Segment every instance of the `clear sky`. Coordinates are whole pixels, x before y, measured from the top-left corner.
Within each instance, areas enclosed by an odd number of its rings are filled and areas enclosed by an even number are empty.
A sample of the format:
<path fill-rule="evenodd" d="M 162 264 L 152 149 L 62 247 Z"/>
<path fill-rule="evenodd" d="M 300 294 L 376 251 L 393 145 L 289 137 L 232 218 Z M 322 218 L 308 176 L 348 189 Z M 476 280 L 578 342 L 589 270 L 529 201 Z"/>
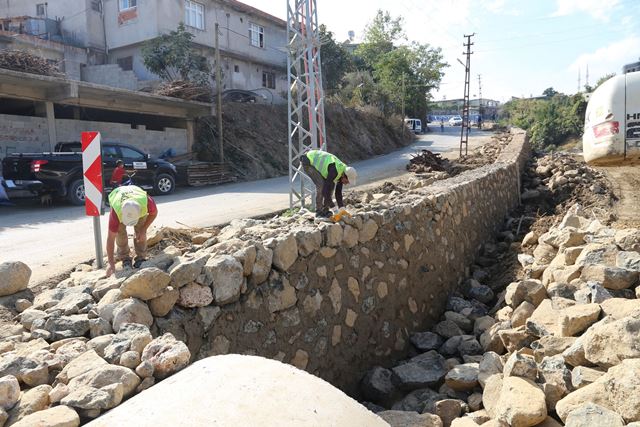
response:
<path fill-rule="evenodd" d="M 450 0 L 446 1 L 424 0 L 317 0 L 319 20 L 335 33 L 337 40 L 347 40 L 349 30 L 355 31 L 357 40 L 378 9 L 388 10 L 393 16 L 402 16 L 408 39 L 442 48 L 446 60 L 449 64 L 439 92 L 434 95 L 435 99 L 462 98 L 464 85 L 464 67 L 457 62 L 457 58 L 463 60 L 463 35 L 475 33 L 471 69 L 472 77 L 471 96 L 478 96 L 478 74 L 482 75 L 482 97 L 505 101 L 514 96 L 540 95 L 545 88 L 552 87 L 561 92 L 569 94 L 577 92 L 579 72 L 584 86 L 588 67 L 589 83 L 593 85 L 599 77 L 609 73 L 620 73 L 624 64 L 637 61 L 640 56 L 640 0 Z M 286 0 L 241 0 L 246 3 L 286 20 Z"/>

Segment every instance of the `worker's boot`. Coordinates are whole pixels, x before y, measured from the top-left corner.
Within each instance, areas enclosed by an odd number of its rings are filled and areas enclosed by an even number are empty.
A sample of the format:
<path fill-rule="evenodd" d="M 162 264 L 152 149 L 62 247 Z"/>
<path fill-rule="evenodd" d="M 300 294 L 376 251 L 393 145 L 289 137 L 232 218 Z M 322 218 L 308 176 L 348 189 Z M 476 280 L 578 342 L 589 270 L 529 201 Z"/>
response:
<path fill-rule="evenodd" d="M 137 258 L 134 263 L 133 266 L 133 267 L 137 269 L 141 267 L 141 265 L 147 260 L 143 258 Z"/>
<path fill-rule="evenodd" d="M 123 269 L 127 268 L 131 268 L 132 267 L 132 263 L 131 259 L 126 259 L 122 261 L 122 265 Z"/>

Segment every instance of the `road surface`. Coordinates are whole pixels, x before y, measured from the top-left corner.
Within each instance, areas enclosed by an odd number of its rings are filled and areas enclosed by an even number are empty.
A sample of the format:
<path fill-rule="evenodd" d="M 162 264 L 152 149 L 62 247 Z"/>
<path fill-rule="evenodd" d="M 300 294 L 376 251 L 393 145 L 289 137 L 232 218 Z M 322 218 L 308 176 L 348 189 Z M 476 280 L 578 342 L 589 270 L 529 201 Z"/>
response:
<path fill-rule="evenodd" d="M 66 205 L 44 207 L 31 203 L 8 208 L 0 206 L 0 262 L 14 260 L 23 261 L 32 268 L 31 285 L 70 270 L 78 264 L 95 258 L 92 220 L 84 215 L 84 209 Z M 288 178 L 282 177 L 273 179 L 197 188 L 180 188 L 172 195 L 155 198 L 159 209 L 159 215 L 154 225 L 179 228 L 184 226 L 203 227 L 225 224 L 233 219 L 267 214 L 288 208 Z M 445 131 L 441 133 L 438 126 L 430 133 L 421 136 L 412 145 L 391 153 L 355 163 L 359 175 L 357 187 L 404 174 L 410 155 L 420 149 L 428 149 L 434 152 L 449 152 L 458 148 L 460 128 L 445 127 Z M 489 134 L 472 131 L 469 148 L 489 140 Z M 103 215 L 101 219 L 103 236 L 106 236 L 108 215 Z M 446 157 L 457 157 L 457 150 Z"/>

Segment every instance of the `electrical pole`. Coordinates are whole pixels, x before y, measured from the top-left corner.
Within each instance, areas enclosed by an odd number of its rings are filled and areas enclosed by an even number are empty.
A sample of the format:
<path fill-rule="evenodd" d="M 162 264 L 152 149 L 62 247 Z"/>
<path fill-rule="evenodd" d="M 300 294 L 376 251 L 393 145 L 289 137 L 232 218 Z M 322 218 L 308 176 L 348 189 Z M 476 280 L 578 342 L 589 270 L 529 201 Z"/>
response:
<path fill-rule="evenodd" d="M 471 46 L 475 44 L 471 42 L 471 38 L 476 34 L 474 33 L 470 35 L 463 35 L 468 41 L 462 45 L 468 49 L 462 53 L 466 56 L 465 75 L 465 86 L 464 90 L 462 120 L 460 143 L 460 157 L 463 157 L 463 144 L 465 148 L 465 157 L 468 153 L 469 118 L 469 111 L 470 107 L 469 104 L 470 82 L 470 60 L 472 53 Z"/>
<path fill-rule="evenodd" d="M 479 95 L 479 102 L 478 111 L 479 117 L 481 120 L 482 116 L 482 91 L 481 74 L 478 74 Z"/>
<path fill-rule="evenodd" d="M 289 55 L 287 61 L 288 85 L 288 132 L 289 162 L 290 208 L 310 206 L 315 209 L 315 186 L 309 177 L 305 175 L 299 160 L 311 150 L 327 150 L 327 142 L 325 130 L 324 95 L 321 67 L 321 47 L 317 11 L 317 0 L 287 0 L 287 27 Z"/>
<path fill-rule="evenodd" d="M 215 49 L 216 71 L 217 100 L 217 117 L 219 145 L 220 159 L 220 163 L 224 163 L 224 142 L 223 129 L 222 106 L 222 93 L 221 62 L 219 48 L 219 24 L 215 22 Z"/>
<path fill-rule="evenodd" d="M 405 75 L 403 72 L 402 77 L 402 98 L 401 103 L 402 107 L 401 108 L 401 132 L 404 133 L 405 107 Z"/>

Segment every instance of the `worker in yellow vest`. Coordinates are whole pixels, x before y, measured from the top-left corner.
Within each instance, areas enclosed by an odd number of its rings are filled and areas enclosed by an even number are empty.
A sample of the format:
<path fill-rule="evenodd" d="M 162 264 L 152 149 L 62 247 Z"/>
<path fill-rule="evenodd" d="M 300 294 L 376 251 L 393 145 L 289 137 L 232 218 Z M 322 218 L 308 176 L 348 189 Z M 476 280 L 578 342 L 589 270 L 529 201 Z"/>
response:
<path fill-rule="evenodd" d="M 109 202 L 111 209 L 109 220 L 107 243 L 108 268 L 106 273 L 107 277 L 115 272 L 114 242 L 117 246 L 117 258 L 122 261 L 123 267 L 131 267 L 131 262 L 126 226 L 134 226 L 134 246 L 136 257 L 133 264 L 135 268 L 139 268 L 146 258 L 147 242 L 147 230 L 157 216 L 158 210 L 154 201 L 142 188 L 132 185 L 115 188 L 109 195 Z"/>
<path fill-rule="evenodd" d="M 328 218 L 333 214 L 337 214 L 340 209 L 344 207 L 342 192 L 343 185 L 348 184 L 355 185 L 357 177 L 357 173 L 354 168 L 348 166 L 334 155 L 325 151 L 317 150 L 311 150 L 301 157 L 301 161 L 305 174 L 310 177 L 316 187 L 316 218 Z M 337 205 L 337 209 L 332 199 L 332 192 L 334 192 L 334 187 Z"/>

